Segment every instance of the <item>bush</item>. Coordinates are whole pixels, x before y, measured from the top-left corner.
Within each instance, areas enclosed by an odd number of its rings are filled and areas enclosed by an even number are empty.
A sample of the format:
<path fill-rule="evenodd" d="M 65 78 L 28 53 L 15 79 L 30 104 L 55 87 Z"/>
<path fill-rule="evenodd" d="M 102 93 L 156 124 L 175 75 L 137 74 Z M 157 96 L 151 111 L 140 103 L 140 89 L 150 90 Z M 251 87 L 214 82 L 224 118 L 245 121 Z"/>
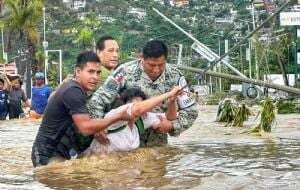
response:
<path fill-rule="evenodd" d="M 217 92 L 219 93 L 212 94 L 207 97 L 205 101 L 206 103 L 206 105 L 218 105 L 220 101 L 226 97 L 226 93 L 224 92 Z"/>
<path fill-rule="evenodd" d="M 300 102 L 298 101 L 282 101 L 278 102 L 278 113 L 281 114 L 298 113 L 300 113 Z"/>

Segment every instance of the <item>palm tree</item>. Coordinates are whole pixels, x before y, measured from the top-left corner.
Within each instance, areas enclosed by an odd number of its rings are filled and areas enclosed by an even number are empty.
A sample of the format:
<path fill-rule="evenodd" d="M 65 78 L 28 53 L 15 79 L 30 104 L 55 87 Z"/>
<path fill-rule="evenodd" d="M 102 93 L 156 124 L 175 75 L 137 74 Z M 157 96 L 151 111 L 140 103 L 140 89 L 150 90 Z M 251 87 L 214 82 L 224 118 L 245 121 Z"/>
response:
<path fill-rule="evenodd" d="M 5 6 L 8 10 L 6 15 L 1 19 L 7 32 L 8 46 L 7 48 L 10 49 L 12 41 L 19 41 L 25 46 L 28 51 L 30 56 L 29 59 L 32 63 L 32 69 L 34 73 L 38 68 L 36 64 L 35 56 L 36 50 L 36 46 L 38 43 L 39 39 L 38 24 L 40 23 L 42 16 L 43 0 L 5 0 L 4 2 Z M 16 48 L 20 49 L 21 47 Z"/>
<path fill-rule="evenodd" d="M 39 40 L 38 25 L 42 17 L 43 5 L 43 0 L 5 0 L 4 4 L 8 11 L 6 12 L 1 20 L 7 32 L 8 49 L 12 48 L 11 47 L 11 42 L 14 41 L 18 43 L 15 43 L 18 50 L 25 48 L 25 52 L 28 51 L 27 61 L 25 66 L 26 70 L 26 92 L 28 97 L 31 98 L 31 72 L 27 72 L 32 70 L 33 75 L 38 69 L 37 62 L 35 58 L 36 48 L 36 43 L 37 45 Z"/>
<path fill-rule="evenodd" d="M 93 35 L 92 31 L 88 28 L 86 28 L 88 27 L 84 28 L 81 30 L 80 31 L 78 35 L 78 37 L 76 41 L 77 42 L 82 45 L 84 49 L 88 49 L 88 46 L 89 48 L 92 44 L 93 40 Z"/>
<path fill-rule="evenodd" d="M 77 35 L 76 42 L 80 45 L 85 49 L 88 49 L 94 45 L 94 37 L 93 33 L 101 28 L 101 23 L 94 13 L 90 13 L 90 14 L 86 16 L 82 22 L 81 21 L 77 27 L 78 32 L 79 31 Z"/>

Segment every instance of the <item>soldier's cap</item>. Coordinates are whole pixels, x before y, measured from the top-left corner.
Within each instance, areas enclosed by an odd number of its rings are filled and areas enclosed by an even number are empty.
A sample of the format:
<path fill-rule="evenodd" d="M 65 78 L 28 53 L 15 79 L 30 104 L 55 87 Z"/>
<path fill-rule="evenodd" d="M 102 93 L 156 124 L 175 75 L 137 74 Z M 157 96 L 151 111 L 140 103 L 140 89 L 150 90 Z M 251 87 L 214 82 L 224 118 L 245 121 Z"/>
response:
<path fill-rule="evenodd" d="M 45 77 L 43 73 L 41 72 L 37 72 L 34 77 L 35 79 L 39 80 L 43 80 Z"/>

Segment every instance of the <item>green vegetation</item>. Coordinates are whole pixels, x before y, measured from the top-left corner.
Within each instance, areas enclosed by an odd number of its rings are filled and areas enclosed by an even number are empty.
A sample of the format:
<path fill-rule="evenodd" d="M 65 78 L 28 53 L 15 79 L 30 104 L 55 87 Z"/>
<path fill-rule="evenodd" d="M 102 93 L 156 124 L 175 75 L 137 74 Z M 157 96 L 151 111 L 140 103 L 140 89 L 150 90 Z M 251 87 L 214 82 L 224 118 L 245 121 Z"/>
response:
<path fill-rule="evenodd" d="M 241 103 L 235 111 L 235 115 L 234 119 L 232 123 L 232 126 L 237 127 L 243 127 L 243 123 L 248 120 L 250 115 L 251 115 L 250 109 L 247 107 L 245 103 Z"/>
<path fill-rule="evenodd" d="M 243 127 L 243 124 L 245 120 L 246 122 L 251 114 L 250 110 L 246 105 L 245 103 L 237 104 L 234 99 L 228 98 L 229 99 L 225 98 L 219 105 L 219 108 L 217 116 L 217 122 L 226 122 L 226 123 L 225 127 L 229 126 L 234 127 Z"/>
<path fill-rule="evenodd" d="M 254 128 L 250 131 L 253 133 L 270 132 L 271 132 L 271 127 L 274 125 L 276 116 L 276 106 L 272 99 L 268 97 L 266 97 L 261 103 L 260 120 L 259 124 Z"/>
<path fill-rule="evenodd" d="M 162 39 L 170 46 L 169 62 L 175 63 L 178 51 L 178 44 L 183 44 L 183 63 L 197 68 L 207 68 L 207 61 L 194 54 L 190 47 L 193 42 L 181 32 L 168 23 L 153 11 L 153 7 L 159 10 L 218 54 L 220 41 L 220 53 L 224 54 L 224 40 L 228 38 L 230 48 L 252 30 L 251 17 L 251 13 L 245 8 L 249 5 L 249 1 L 241 0 L 214 1 L 200 0 L 190 0 L 188 7 L 174 7 L 166 0 L 161 3 L 151 0 L 88 0 L 86 7 L 75 10 L 69 8 L 60 0 L 45 0 L 43 6 L 43 0 L 5 0 L 5 4 L 9 10 L 1 20 L 3 22 L 9 18 L 16 21 L 4 27 L 4 34 L 9 41 L 6 48 L 10 60 L 15 57 L 20 49 L 28 49 L 32 58 L 41 56 L 34 53 L 41 48 L 43 26 L 42 17 L 42 6 L 46 7 L 46 39 L 49 43 L 48 49 L 62 49 L 64 65 L 67 73 L 72 73 L 74 60 L 80 51 L 94 48 L 94 43 L 101 35 L 111 35 L 119 41 L 121 48 L 121 63 L 136 58 L 141 47 L 150 39 Z M 272 41 L 271 46 L 262 45 L 268 43 L 253 43 L 256 48 L 256 56 L 252 51 L 252 68 L 254 68 L 255 56 L 259 64 L 260 79 L 264 73 L 291 73 L 294 69 L 292 54 L 291 31 L 284 29 L 282 33 L 289 34 Z M 230 54 L 232 65 L 247 75 L 249 71 L 249 65 L 245 58 L 247 44 Z M 234 23 L 216 23 L 214 18 L 223 18 L 232 16 L 229 10 L 237 10 L 237 14 L 234 18 Z M 43 70 L 42 59 L 34 59 L 36 70 Z M 184 73 L 192 85 L 197 83 L 192 74 Z M 270 25 L 273 32 L 280 28 L 275 19 Z M 223 80 L 223 89 L 228 89 L 232 81 Z M 58 56 L 50 54 L 49 60 L 58 58 Z M 223 67 L 221 72 L 230 73 L 232 72 Z M 256 40 L 264 34 L 258 32 Z M 11 9 L 14 5 L 18 9 Z M 132 10 L 138 9 L 138 13 Z M 212 89 L 218 89 L 214 85 Z"/>
<path fill-rule="evenodd" d="M 300 102 L 298 101 L 279 101 L 277 105 L 278 109 L 278 113 L 281 114 L 298 113 L 300 113 Z"/>
<path fill-rule="evenodd" d="M 224 99 L 221 103 L 219 107 L 220 110 L 218 111 L 217 120 L 219 122 L 225 122 L 227 123 L 226 126 L 233 121 L 236 115 L 237 106 L 233 99 Z"/>
<path fill-rule="evenodd" d="M 7 47 L 8 51 L 12 48 L 18 47 L 18 50 L 23 50 L 23 52 L 26 48 L 29 52 L 30 58 L 34 63 L 36 63 L 35 59 L 36 47 L 39 41 L 38 25 L 41 21 L 42 15 L 43 0 L 6 0 L 5 3 L 9 13 L 5 15 L 1 20 L 3 24 L 5 30 L 8 35 L 7 37 L 8 43 Z M 35 64 L 33 64 L 33 71 L 36 71 L 39 67 Z"/>
<path fill-rule="evenodd" d="M 221 100 L 225 98 L 226 97 L 226 93 L 224 92 L 217 92 L 219 93 L 215 93 L 208 96 L 205 100 L 205 104 L 208 105 L 218 105 L 220 101 Z"/>

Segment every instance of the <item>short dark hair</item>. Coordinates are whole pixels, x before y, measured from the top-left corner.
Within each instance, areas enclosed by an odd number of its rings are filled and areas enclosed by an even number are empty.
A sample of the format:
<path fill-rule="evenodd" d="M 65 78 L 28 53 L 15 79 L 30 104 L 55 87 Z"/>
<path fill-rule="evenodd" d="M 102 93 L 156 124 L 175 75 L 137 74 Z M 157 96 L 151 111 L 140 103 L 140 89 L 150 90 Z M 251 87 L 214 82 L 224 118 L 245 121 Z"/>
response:
<path fill-rule="evenodd" d="M 1 78 L 0 77 L 0 82 L 4 84 L 4 80 Z"/>
<path fill-rule="evenodd" d="M 119 95 L 111 105 L 111 108 L 114 109 L 119 107 L 127 103 L 135 97 L 141 97 L 144 101 L 147 98 L 144 92 L 138 87 L 132 87 L 134 88 L 122 89 L 120 95 L 120 97 Z"/>
<path fill-rule="evenodd" d="M 143 57 L 144 59 L 151 58 L 158 58 L 162 56 L 163 55 L 164 55 L 166 59 L 168 55 L 168 49 L 166 45 L 163 41 L 159 40 L 152 40 L 147 42 L 143 49 Z"/>
<path fill-rule="evenodd" d="M 82 69 L 83 69 L 85 65 L 86 67 L 87 62 L 95 62 L 100 63 L 100 61 L 97 55 L 97 54 L 92 51 L 83 51 L 85 52 L 81 52 L 77 57 L 77 61 L 75 67 L 75 68 L 78 67 Z"/>
<path fill-rule="evenodd" d="M 140 97 L 144 100 L 146 99 L 146 95 L 145 94 L 141 89 L 137 87 L 132 87 L 134 88 L 129 88 L 124 90 L 120 95 L 120 98 L 121 100 L 124 104 L 127 103 L 135 97 Z"/>
<path fill-rule="evenodd" d="M 105 47 L 105 41 L 108 40 L 115 40 L 112 36 L 106 35 L 104 36 L 103 36 L 98 40 L 96 45 L 96 49 L 102 51 Z"/>

